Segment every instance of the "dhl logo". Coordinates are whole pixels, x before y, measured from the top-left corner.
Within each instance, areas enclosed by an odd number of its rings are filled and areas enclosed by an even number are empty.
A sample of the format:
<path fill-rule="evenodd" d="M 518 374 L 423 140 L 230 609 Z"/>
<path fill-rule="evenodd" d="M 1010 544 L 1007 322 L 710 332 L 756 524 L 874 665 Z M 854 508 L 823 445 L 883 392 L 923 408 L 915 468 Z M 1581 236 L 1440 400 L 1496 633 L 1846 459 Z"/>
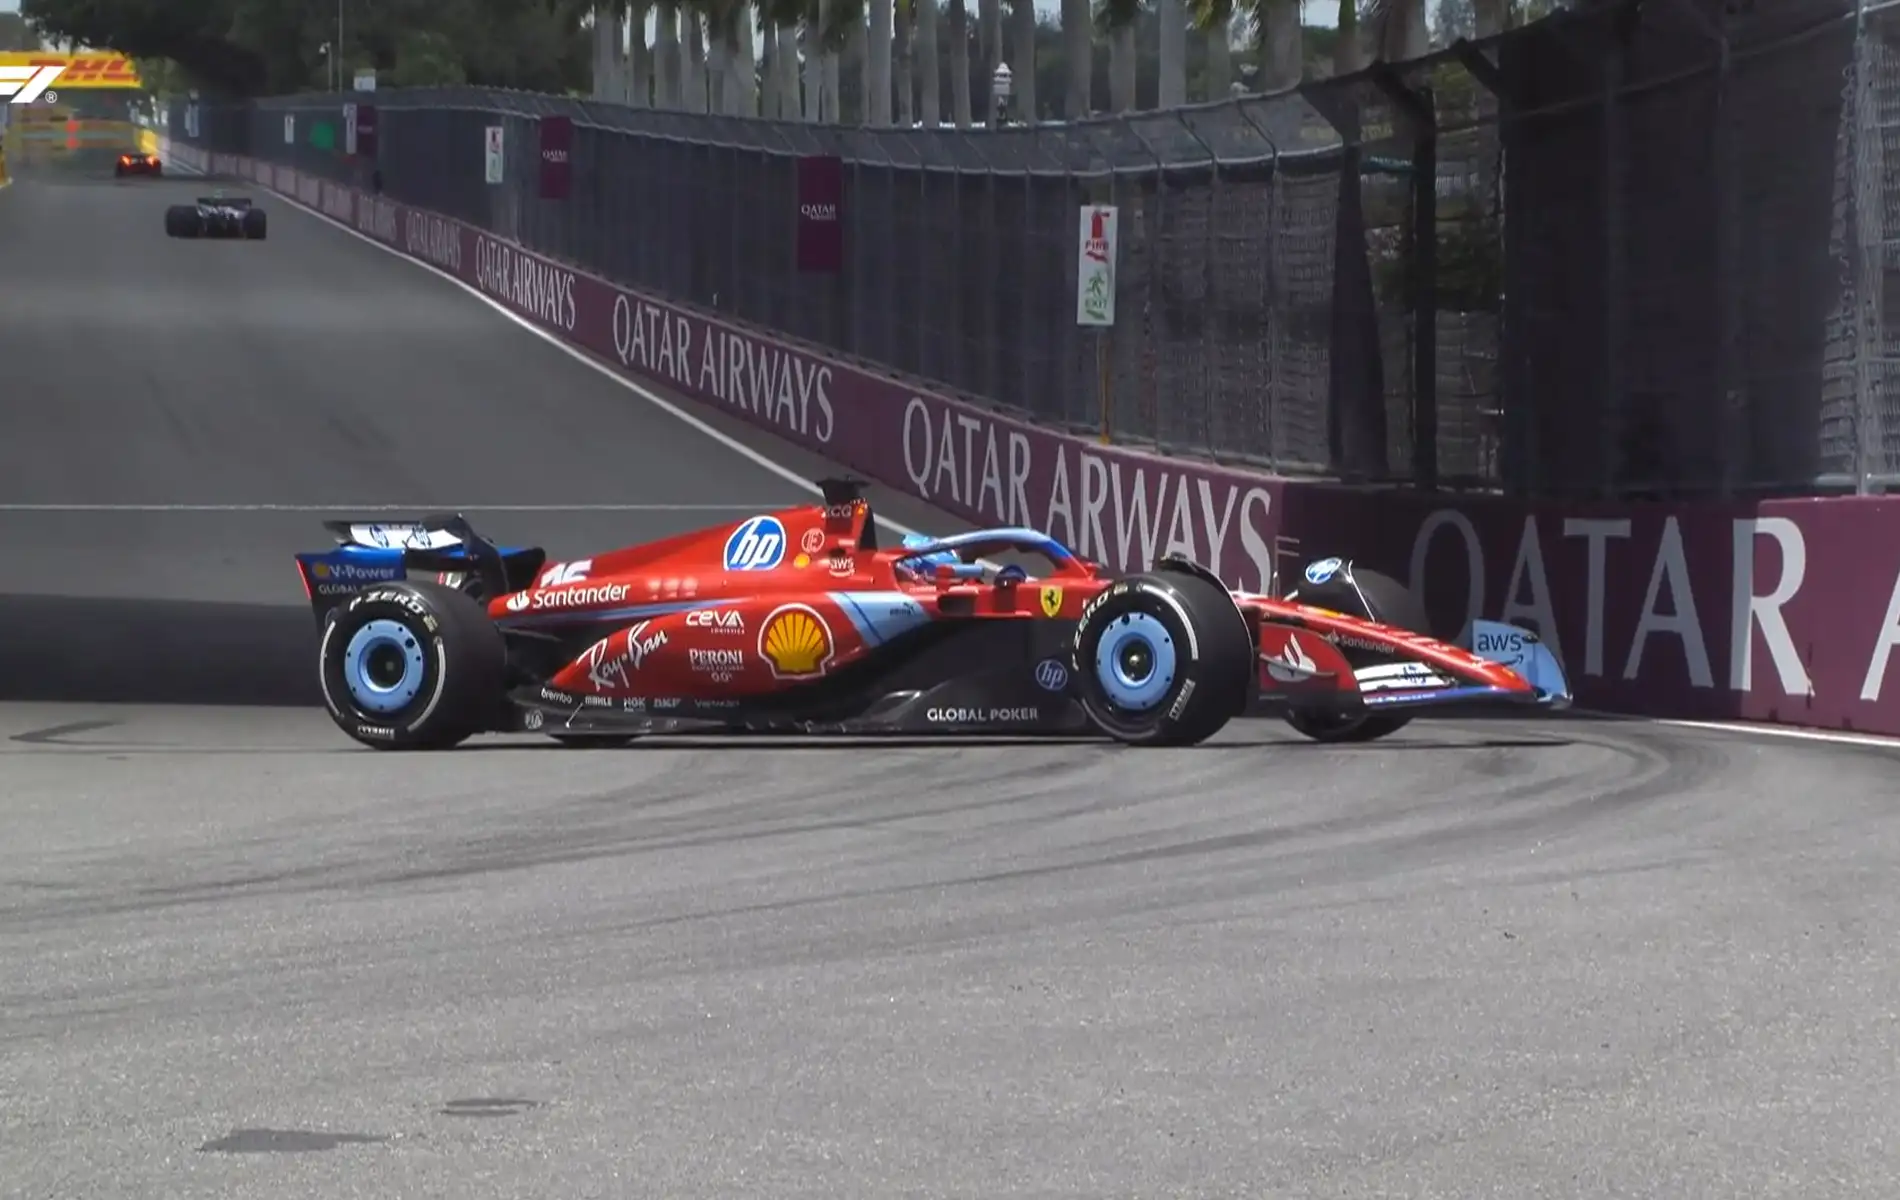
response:
<path fill-rule="evenodd" d="M 114 54 L 92 55 L 62 55 L 28 52 L 0 52 L 0 68 L 25 68 L 35 70 L 51 67 L 60 68 L 55 79 L 59 88 L 142 88 L 143 84 L 131 59 L 127 56 Z"/>

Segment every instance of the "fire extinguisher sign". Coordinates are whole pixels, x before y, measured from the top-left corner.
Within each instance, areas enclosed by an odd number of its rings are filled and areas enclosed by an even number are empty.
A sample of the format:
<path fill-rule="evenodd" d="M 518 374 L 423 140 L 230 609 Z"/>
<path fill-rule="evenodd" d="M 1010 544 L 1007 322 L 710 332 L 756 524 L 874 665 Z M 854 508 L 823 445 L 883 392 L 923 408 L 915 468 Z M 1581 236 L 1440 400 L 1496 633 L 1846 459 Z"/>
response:
<path fill-rule="evenodd" d="M 1077 325 L 1087 327 L 1110 327 L 1114 325 L 1116 285 L 1115 280 L 1118 246 L 1117 207 L 1084 205 L 1080 210 L 1077 274 Z"/>

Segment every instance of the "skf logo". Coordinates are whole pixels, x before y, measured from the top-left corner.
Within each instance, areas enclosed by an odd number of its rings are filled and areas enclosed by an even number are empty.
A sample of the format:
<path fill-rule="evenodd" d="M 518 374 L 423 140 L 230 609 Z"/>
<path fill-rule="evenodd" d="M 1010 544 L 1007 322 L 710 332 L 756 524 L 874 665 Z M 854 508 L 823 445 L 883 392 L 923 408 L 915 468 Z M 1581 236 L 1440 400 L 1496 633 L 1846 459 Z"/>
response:
<path fill-rule="evenodd" d="M 44 98 L 48 103 L 56 101 L 57 93 L 50 88 L 67 70 L 63 65 L 0 65 L 0 96 L 10 96 L 12 104 L 31 104 Z"/>

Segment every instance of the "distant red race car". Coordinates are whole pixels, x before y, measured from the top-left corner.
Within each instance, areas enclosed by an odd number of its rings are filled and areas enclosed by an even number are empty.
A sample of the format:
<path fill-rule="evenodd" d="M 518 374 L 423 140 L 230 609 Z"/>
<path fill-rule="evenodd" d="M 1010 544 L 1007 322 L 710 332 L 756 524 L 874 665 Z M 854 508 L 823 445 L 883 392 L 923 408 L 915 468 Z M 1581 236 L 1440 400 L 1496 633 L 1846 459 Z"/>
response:
<path fill-rule="evenodd" d="M 131 175 L 162 175 L 162 167 L 159 157 L 153 154 L 127 153 L 119 156 L 115 164 L 115 177 L 125 177 Z"/>
<path fill-rule="evenodd" d="M 1297 591 L 1284 598 L 1229 590 L 1203 566 L 1166 557 L 1147 572 L 1118 578 L 1033 529 L 992 529 L 883 547 L 859 480 L 823 480 L 824 501 L 554 565 L 540 548 L 498 548 L 455 515 L 410 522 L 328 521 L 338 546 L 296 558 L 321 630 L 318 667 L 327 710 L 348 735 L 378 749 L 450 748 L 481 732 L 541 732 L 573 745 L 621 744 L 646 733 L 757 733 L 1095 735 L 1130 744 L 1181 745 L 1204 741 L 1238 715 L 1280 712 L 1300 733 L 1324 741 L 1366 741 L 1394 732 L 1421 711 L 1453 712 L 1474 706 L 1564 707 L 1570 691 L 1552 654 L 1526 629 L 1477 621 L 1470 650 L 1425 636 L 1423 608 L 1398 582 L 1335 558 L 1310 564 Z"/>

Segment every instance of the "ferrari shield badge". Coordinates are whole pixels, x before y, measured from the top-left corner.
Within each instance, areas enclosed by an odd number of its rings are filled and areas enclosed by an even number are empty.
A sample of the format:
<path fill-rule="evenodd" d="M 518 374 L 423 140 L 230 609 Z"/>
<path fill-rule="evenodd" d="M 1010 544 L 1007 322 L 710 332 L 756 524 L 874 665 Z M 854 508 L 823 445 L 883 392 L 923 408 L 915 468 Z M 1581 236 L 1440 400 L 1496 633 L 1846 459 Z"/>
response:
<path fill-rule="evenodd" d="M 1059 614 L 1062 608 L 1063 598 L 1063 589 L 1059 587 L 1045 586 L 1040 589 L 1040 600 L 1041 608 L 1046 617 L 1053 618 Z"/>

